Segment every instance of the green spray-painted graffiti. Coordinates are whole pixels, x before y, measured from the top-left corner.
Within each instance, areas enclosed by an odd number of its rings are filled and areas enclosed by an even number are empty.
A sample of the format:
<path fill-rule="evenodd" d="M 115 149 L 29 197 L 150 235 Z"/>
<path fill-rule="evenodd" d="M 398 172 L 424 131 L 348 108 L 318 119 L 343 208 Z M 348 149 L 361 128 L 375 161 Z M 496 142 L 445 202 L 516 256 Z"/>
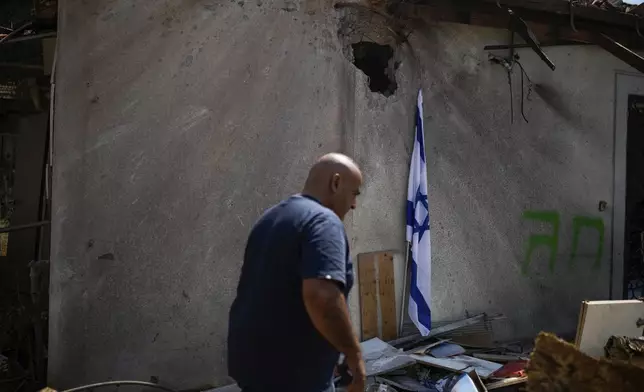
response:
<path fill-rule="evenodd" d="M 549 267 L 551 271 L 554 271 L 558 247 L 559 232 L 560 222 L 559 213 L 555 211 L 525 211 L 523 214 L 523 219 L 535 220 L 538 221 L 551 224 L 553 229 L 552 235 L 537 234 L 529 236 L 525 262 L 523 264 L 523 272 L 526 274 L 530 263 L 532 254 L 537 247 L 544 246 L 550 247 Z"/>
<path fill-rule="evenodd" d="M 527 241 L 526 256 L 522 266 L 523 273 L 526 274 L 530 265 L 533 253 L 537 248 L 546 247 L 550 250 L 548 262 L 550 271 L 554 273 L 559 246 L 560 220 L 560 214 L 556 211 L 534 211 L 530 210 L 523 213 L 523 219 L 549 224 L 552 228 L 551 234 L 534 234 L 529 237 Z M 604 248 L 604 224 L 602 219 L 597 217 L 581 216 L 574 216 L 572 222 L 572 229 L 573 235 L 569 263 L 571 267 L 575 266 L 578 255 L 579 241 L 583 229 L 591 229 L 596 231 L 599 235 L 595 252 L 593 256 L 595 261 L 592 268 L 598 269 L 600 266 Z"/>

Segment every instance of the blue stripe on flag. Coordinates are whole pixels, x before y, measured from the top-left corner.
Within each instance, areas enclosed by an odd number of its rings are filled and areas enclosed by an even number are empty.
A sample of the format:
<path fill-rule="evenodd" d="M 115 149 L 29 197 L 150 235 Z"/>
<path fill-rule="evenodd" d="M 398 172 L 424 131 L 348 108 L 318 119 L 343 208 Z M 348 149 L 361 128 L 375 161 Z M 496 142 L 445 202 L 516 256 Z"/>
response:
<path fill-rule="evenodd" d="M 417 311 L 419 322 L 429 330 L 431 330 L 431 312 L 429 307 L 422 294 L 418 288 L 416 283 L 418 278 L 417 269 L 417 265 L 412 254 L 411 261 L 411 276 L 410 295 L 416 304 L 418 311 Z"/>
<path fill-rule="evenodd" d="M 425 154 L 423 138 L 423 124 L 422 119 L 420 116 L 420 111 L 417 105 L 416 110 L 415 116 L 416 134 L 416 139 L 418 142 L 420 146 L 420 156 L 423 162 L 425 162 Z"/>
<path fill-rule="evenodd" d="M 413 201 L 407 200 L 406 211 L 406 225 L 413 228 L 414 226 L 415 216 L 414 203 Z"/>

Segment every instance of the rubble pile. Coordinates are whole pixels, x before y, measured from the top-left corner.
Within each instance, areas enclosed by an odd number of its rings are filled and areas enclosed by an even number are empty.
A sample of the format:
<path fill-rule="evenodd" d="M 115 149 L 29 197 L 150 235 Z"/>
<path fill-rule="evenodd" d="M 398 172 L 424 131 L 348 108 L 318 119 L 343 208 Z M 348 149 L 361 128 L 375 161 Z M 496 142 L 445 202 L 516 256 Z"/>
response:
<path fill-rule="evenodd" d="M 553 391 L 585 392 L 614 391 L 632 392 L 641 391 L 644 384 L 644 319 L 640 317 L 644 309 L 644 302 L 637 300 L 623 301 L 582 301 L 578 327 L 574 344 L 564 341 L 549 333 L 540 333 L 533 344 L 520 342 L 494 343 L 490 329 L 479 327 L 491 320 L 505 319 L 501 315 L 491 318 L 484 314 L 437 327 L 426 337 L 415 335 L 386 342 L 377 337 L 366 340 L 361 345 L 366 365 L 368 392 L 457 392 L 514 391 L 542 392 Z M 346 368 L 340 367 L 335 382 L 340 392 L 352 380 Z"/>

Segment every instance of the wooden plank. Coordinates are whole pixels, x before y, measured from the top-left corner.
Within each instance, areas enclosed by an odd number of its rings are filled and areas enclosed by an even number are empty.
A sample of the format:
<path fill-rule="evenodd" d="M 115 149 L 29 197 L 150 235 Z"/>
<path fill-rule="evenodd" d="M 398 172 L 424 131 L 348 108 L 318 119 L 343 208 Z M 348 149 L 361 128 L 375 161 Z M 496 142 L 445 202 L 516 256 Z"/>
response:
<path fill-rule="evenodd" d="M 397 318 L 395 292 L 395 281 L 393 255 L 389 252 L 383 252 L 378 255 L 378 267 L 380 311 L 382 323 L 382 339 L 387 341 L 397 338 Z"/>
<path fill-rule="evenodd" d="M 377 253 L 364 253 L 358 255 L 358 269 L 361 316 L 361 322 L 362 340 L 366 340 L 378 336 L 378 321 L 377 298 L 376 261 Z"/>
<path fill-rule="evenodd" d="M 604 49 L 632 67 L 640 72 L 644 73 L 644 58 L 608 36 L 604 34 L 595 34 L 595 42 Z"/>
<path fill-rule="evenodd" d="M 635 337 L 642 336 L 643 332 L 643 327 L 638 327 L 637 322 L 639 318 L 644 317 L 644 302 L 636 300 L 629 300 L 625 301 L 590 301 L 584 302 L 585 309 L 582 313 L 583 320 L 580 321 L 580 336 L 577 337 L 576 342 L 577 348 L 582 352 L 593 357 L 600 357 L 604 355 L 604 347 L 611 336 L 620 336 Z"/>
<path fill-rule="evenodd" d="M 580 341 L 582 333 L 581 334 L 585 322 L 587 307 L 587 301 L 583 301 L 581 305 L 576 333 L 575 339 L 575 343 L 574 344 L 576 348 L 580 348 Z"/>

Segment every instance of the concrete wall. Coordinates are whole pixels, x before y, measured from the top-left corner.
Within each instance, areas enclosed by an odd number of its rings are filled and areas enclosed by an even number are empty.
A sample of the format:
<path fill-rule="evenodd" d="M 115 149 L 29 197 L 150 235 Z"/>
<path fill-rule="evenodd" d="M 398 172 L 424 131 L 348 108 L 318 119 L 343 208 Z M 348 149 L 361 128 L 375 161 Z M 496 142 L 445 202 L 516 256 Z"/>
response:
<path fill-rule="evenodd" d="M 62 4 L 57 73 L 49 376 L 51 385 L 59 388 L 108 379 L 151 379 L 180 388 L 226 383 L 225 350 L 227 311 L 233 298 L 248 230 L 264 208 L 301 189 L 309 165 L 322 153 L 339 150 L 354 156 L 364 169 L 366 181 L 359 208 L 346 221 L 354 253 L 403 247 L 404 202 L 416 93 L 421 86 L 425 94 L 426 146 L 429 164 L 433 257 L 433 319 L 454 319 L 481 311 L 506 313 L 510 320 L 499 333 L 500 338 L 530 336 L 542 329 L 566 332 L 574 330 L 580 301 L 609 296 L 613 169 L 613 108 L 615 71 L 630 68 L 594 46 L 547 48 L 547 53 L 559 67 L 552 73 L 529 49 L 519 52 L 529 77 L 539 86 L 524 103 L 528 124 L 520 118 L 520 82 L 518 68 L 514 79 L 514 125 L 510 121 L 510 99 L 506 71 L 489 61 L 483 45 L 507 42 L 506 31 L 449 24 L 420 24 L 405 43 L 396 45 L 398 90 L 389 99 L 368 90 L 367 78 L 347 60 L 348 44 L 362 37 L 393 43 L 367 13 L 335 9 L 323 2 L 172 0 L 137 2 L 122 0 L 63 0 Z M 552 234 L 552 226 L 523 218 L 525 211 L 548 211 L 560 222 L 553 267 L 550 271 L 548 247 L 539 247 L 526 267 L 526 245 L 531 234 Z M 598 228 L 582 228 L 575 263 L 571 263 L 574 216 L 595 217 L 603 224 L 603 249 L 598 268 L 593 268 L 600 237 Z M 351 299 L 354 318 L 358 323 L 357 295 Z M 605 212 L 597 211 L 600 199 L 609 204 Z M 351 28 L 356 19 L 366 34 Z"/>

